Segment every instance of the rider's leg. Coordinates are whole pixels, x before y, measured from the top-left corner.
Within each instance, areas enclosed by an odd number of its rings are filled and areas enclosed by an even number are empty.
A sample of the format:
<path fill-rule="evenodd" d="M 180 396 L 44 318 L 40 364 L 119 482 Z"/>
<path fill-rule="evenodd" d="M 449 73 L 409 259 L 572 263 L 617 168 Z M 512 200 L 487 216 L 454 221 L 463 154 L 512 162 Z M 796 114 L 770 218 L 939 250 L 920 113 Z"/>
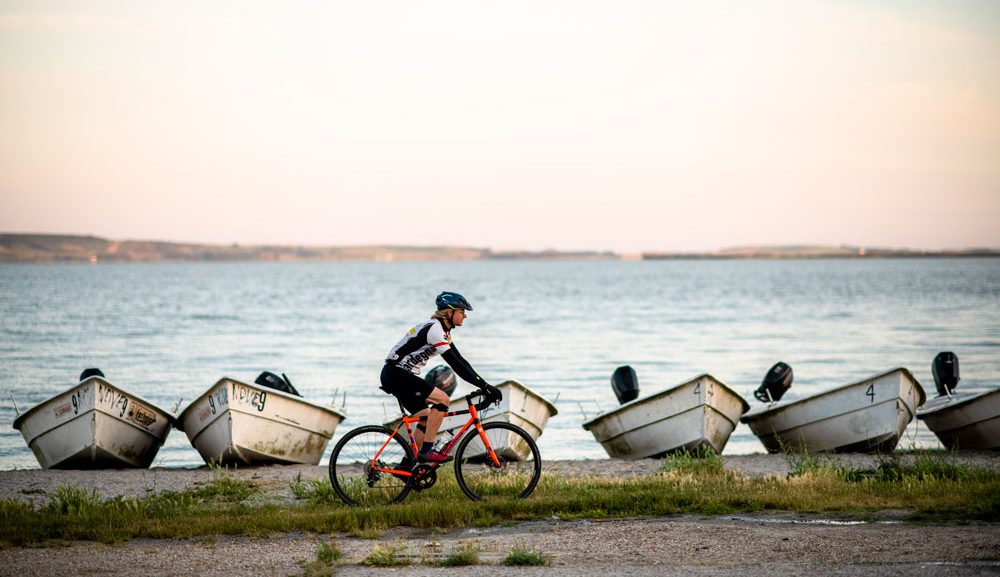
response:
<path fill-rule="evenodd" d="M 433 443 L 445 415 L 447 411 L 441 411 L 431 407 L 426 424 L 426 431 L 423 437 L 423 443 Z M 428 395 L 426 400 L 428 404 L 435 405 L 442 405 L 447 406 L 450 400 L 446 392 L 439 388 L 436 388 Z M 418 447 L 422 447 L 422 443 L 418 443 Z"/>
<path fill-rule="evenodd" d="M 426 429 L 426 422 L 421 423 L 417 423 L 412 430 L 413 437 L 418 451 L 422 445 L 425 434 L 422 429 Z M 412 415 L 421 417 L 428 416 L 430 412 L 430 409 L 425 409 Z"/>

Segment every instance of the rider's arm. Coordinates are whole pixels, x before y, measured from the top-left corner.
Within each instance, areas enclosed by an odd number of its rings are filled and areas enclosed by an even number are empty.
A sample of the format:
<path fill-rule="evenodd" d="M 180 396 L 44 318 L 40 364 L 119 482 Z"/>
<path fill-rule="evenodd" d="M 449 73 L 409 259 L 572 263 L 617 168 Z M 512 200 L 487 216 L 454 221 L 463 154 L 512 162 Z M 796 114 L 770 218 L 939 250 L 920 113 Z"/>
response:
<path fill-rule="evenodd" d="M 441 356 L 456 373 L 464 380 L 480 388 L 484 388 L 488 383 L 481 377 L 476 372 L 459 352 L 453 342 L 448 350 L 444 351 Z"/>

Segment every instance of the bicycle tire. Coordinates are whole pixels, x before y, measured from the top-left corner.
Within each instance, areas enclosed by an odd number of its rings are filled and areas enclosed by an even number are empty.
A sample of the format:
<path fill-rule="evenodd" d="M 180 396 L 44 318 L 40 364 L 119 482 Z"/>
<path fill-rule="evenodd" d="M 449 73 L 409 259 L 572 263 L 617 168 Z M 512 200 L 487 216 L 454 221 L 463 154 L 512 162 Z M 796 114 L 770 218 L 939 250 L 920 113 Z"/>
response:
<path fill-rule="evenodd" d="M 412 489 L 408 477 L 398 477 L 392 474 L 373 470 L 372 465 L 377 453 L 379 467 L 398 469 L 406 458 L 411 463 L 415 462 L 412 449 L 402 436 L 383 426 L 371 425 L 356 428 L 347 433 L 336 445 L 330 457 L 329 474 L 331 485 L 338 496 L 348 505 L 363 506 L 376 506 L 401 502 Z M 390 437 L 389 444 L 385 441 Z"/>
<path fill-rule="evenodd" d="M 525 498 L 533 492 L 541 476 L 542 465 L 539 451 L 535 442 L 522 428 L 507 422 L 483 423 L 483 430 L 500 461 L 500 467 L 496 467 L 487 454 L 480 434 L 474 428 L 461 440 L 456 452 L 455 469 L 456 481 L 464 493 L 472 500 L 481 501 Z"/>

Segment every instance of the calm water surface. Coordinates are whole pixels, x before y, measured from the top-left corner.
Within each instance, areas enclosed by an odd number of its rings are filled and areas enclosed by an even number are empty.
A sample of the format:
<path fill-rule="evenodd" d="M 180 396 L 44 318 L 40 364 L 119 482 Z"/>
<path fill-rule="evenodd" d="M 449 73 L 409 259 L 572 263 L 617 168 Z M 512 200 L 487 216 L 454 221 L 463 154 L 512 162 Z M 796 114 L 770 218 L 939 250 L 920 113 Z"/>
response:
<path fill-rule="evenodd" d="M 433 298 L 440 290 L 459 290 L 471 300 L 476 309 L 453 336 L 465 357 L 492 383 L 514 377 L 554 401 L 561 412 L 551 419 L 539 443 L 544 458 L 605 458 L 604 451 L 580 425 L 584 419 L 617 404 L 608 379 L 618 365 L 631 364 L 638 374 L 643 395 L 707 372 L 727 383 L 754 405 L 752 393 L 769 367 L 780 359 L 792 365 L 796 382 L 786 398 L 802 397 L 902 365 L 910 369 L 931 397 L 935 392 L 929 365 L 937 352 L 950 349 L 960 356 L 963 391 L 978 391 L 1000 385 L 1000 259 L 902 259 L 896 260 L 502 262 L 420 263 L 258 263 L 1 265 L 0 278 L 0 469 L 35 468 L 38 463 L 11 423 L 16 415 L 12 395 L 22 411 L 72 386 L 83 367 L 99 366 L 111 381 L 161 407 L 182 409 L 223 375 L 250 382 L 263 370 L 287 373 L 304 397 L 323 403 L 346 398 L 347 417 L 334 439 L 353 427 L 383 420 L 396 404 L 376 387 L 383 357 L 404 331 L 433 312 Z M 156 458 L 155 466 L 199 466 L 203 462 L 183 433 L 174 430 Z M 738 426 L 725 450 L 726 455 L 764 451 L 745 425 Z M 915 422 L 899 446 L 939 447 L 935 437 Z"/>

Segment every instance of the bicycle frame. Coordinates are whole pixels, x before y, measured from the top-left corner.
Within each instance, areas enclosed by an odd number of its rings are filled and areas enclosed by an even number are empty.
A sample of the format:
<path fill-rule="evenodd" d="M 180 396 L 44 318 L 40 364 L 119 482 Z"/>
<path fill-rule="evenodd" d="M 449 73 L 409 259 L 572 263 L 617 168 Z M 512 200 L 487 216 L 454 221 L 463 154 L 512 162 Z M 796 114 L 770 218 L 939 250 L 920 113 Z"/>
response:
<path fill-rule="evenodd" d="M 469 414 L 470 418 L 443 448 L 440 453 L 449 454 L 454 446 L 464 437 L 466 432 L 473 426 L 483 442 L 491 461 L 495 467 L 500 467 L 501 463 L 489 441 L 483 429 L 476 406 L 470 398 L 477 395 L 469 395 L 465 397 L 469 408 L 446 413 L 445 417 Z M 411 424 L 425 422 L 429 416 L 416 417 L 404 415 L 402 421 L 393 431 L 393 435 L 389 436 L 377 452 L 372 462 L 378 464 L 381 453 L 399 431 L 401 427 L 405 426 L 409 443 L 415 455 L 418 451 Z M 373 467 L 372 470 L 395 475 L 401 477 L 412 477 L 416 475 L 411 471 L 378 467 Z M 436 469 L 443 463 L 431 463 L 432 469 Z"/>

